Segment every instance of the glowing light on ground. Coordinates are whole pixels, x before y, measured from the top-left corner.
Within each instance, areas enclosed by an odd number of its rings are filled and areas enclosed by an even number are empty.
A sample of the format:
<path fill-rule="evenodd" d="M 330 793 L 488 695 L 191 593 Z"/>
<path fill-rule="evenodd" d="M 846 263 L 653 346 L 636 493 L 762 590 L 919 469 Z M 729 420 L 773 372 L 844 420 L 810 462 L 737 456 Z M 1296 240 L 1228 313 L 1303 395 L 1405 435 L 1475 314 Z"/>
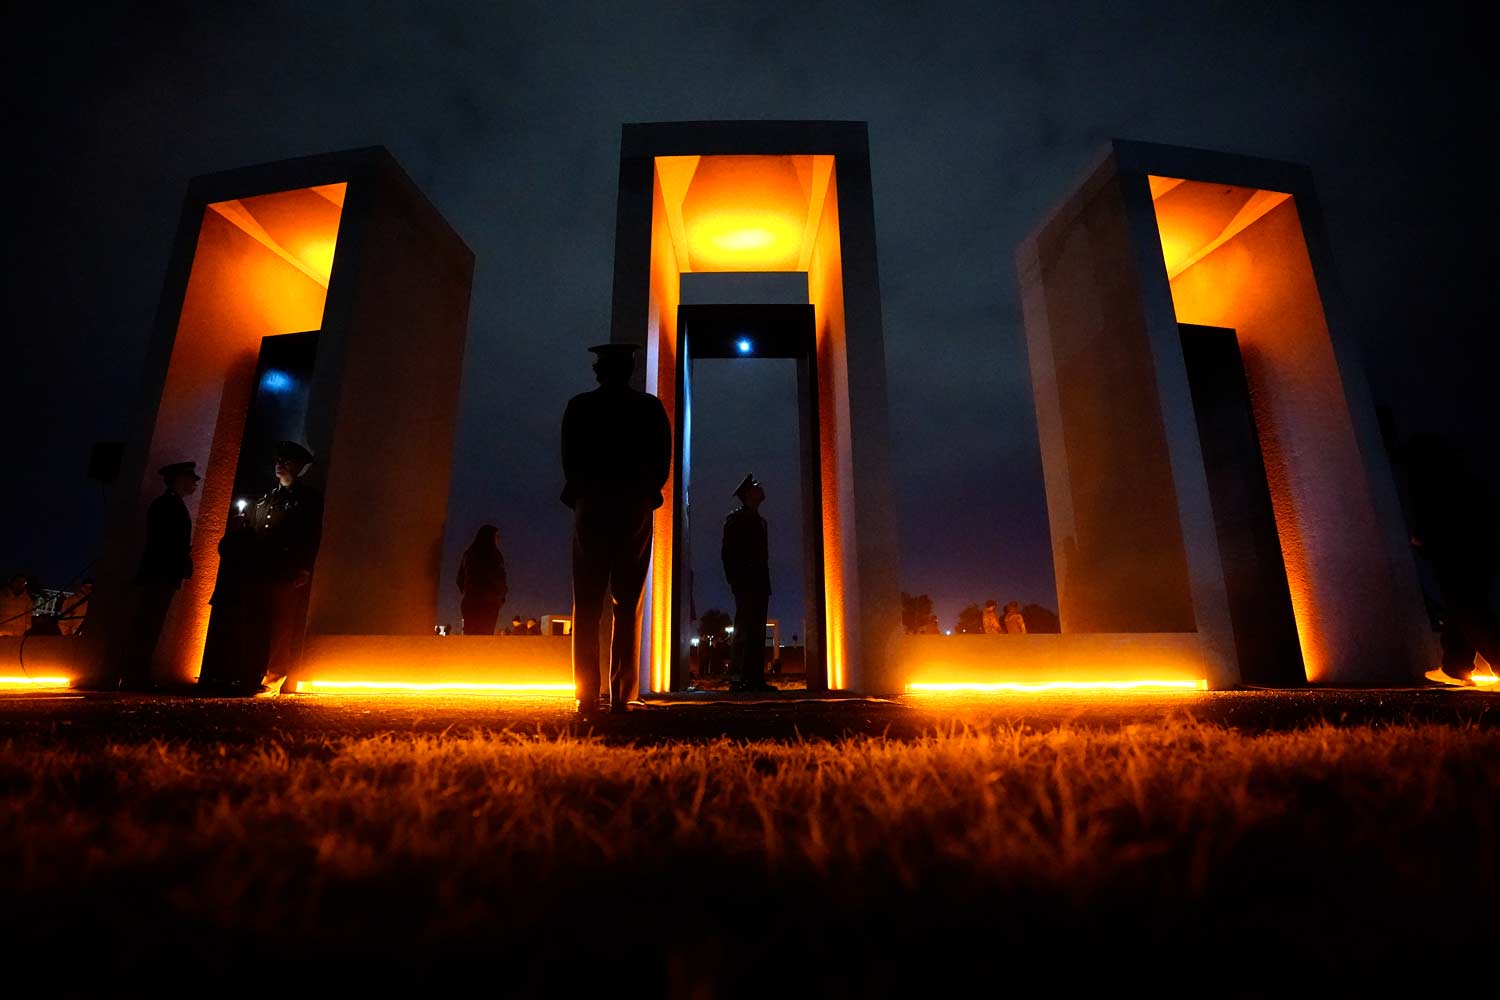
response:
<path fill-rule="evenodd" d="M 1017 692 L 1158 690 L 1207 691 L 1207 679 L 1174 680 L 1158 679 L 1139 679 L 1115 681 L 1051 681 L 1029 682 L 912 682 L 907 687 L 911 693 L 984 693 Z"/>
<path fill-rule="evenodd" d="M 16 688 L 23 690 L 31 690 L 43 688 L 65 688 L 71 686 L 71 677 L 36 677 L 14 676 L 0 676 L 0 689 Z"/>
<path fill-rule="evenodd" d="M 346 681 L 311 680 L 298 682 L 297 693 L 371 693 L 375 692 L 418 693 L 466 692 L 481 693 L 523 693 L 530 694 L 550 692 L 572 696 L 574 689 L 572 683 L 546 682 L 494 682 L 425 682 L 354 680 Z"/>
<path fill-rule="evenodd" d="M 1424 674 L 1427 680 L 1447 686 L 1466 688 L 1476 686 L 1492 686 L 1500 683 L 1500 679 L 1494 673 L 1477 669 L 1471 674 L 1468 682 L 1447 675 L 1439 668 L 1435 668 Z"/>

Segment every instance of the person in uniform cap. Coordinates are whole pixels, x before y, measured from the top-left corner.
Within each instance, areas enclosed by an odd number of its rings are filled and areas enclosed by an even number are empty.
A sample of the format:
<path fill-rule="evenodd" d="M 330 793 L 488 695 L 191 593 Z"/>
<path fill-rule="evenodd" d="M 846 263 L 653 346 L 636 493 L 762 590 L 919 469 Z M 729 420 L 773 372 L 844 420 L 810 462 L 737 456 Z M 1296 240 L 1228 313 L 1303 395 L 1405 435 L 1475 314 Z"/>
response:
<path fill-rule="evenodd" d="M 765 629 L 771 590 L 768 560 L 768 526 L 758 512 L 767 495 L 753 475 L 747 475 L 734 492 L 742 505 L 726 517 L 723 530 L 721 556 L 727 581 L 735 597 L 734 636 L 732 647 L 731 690 L 748 691 L 775 690 L 765 682 Z"/>
<path fill-rule="evenodd" d="M 144 691 L 150 687 L 154 653 L 172 601 L 182 582 L 194 574 L 191 554 L 192 520 L 183 498 L 195 493 L 199 479 L 193 461 L 180 461 L 161 467 L 158 471 L 164 482 L 164 492 L 152 501 L 147 513 L 145 546 L 134 582 L 134 610 L 124 646 L 121 688 Z"/>
<path fill-rule="evenodd" d="M 572 558 L 575 624 L 572 635 L 572 659 L 579 712 L 589 714 L 599 710 L 601 697 L 600 630 L 606 592 L 613 604 L 608 685 L 609 711 L 622 712 L 638 701 L 640 630 L 643 590 L 651 552 L 653 513 L 660 506 L 671 463 L 671 427 L 665 410 L 658 398 L 630 387 L 636 345 L 611 344 L 592 347 L 598 388 L 571 398 L 562 420 L 562 460 L 565 483 L 560 500 L 574 511 Z"/>
<path fill-rule="evenodd" d="M 260 584 L 266 646 L 264 677 L 257 694 L 277 694 L 300 658 L 305 631 L 313 566 L 320 542 L 323 505 L 322 494 L 301 480 L 314 457 L 304 446 L 292 441 L 281 441 L 276 446 L 274 468 L 277 485 L 256 502 L 252 519 L 255 542 L 255 562 Z"/>

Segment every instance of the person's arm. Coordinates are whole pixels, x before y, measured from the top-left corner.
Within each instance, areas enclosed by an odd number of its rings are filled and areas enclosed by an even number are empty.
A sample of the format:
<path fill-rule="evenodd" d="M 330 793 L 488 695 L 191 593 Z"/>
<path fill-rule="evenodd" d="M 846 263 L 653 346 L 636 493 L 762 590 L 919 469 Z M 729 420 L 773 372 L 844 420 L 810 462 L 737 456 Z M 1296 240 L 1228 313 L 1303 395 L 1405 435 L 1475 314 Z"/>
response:
<path fill-rule="evenodd" d="M 300 516 L 297 533 L 292 542 L 291 558 L 296 571 L 295 584 L 304 587 L 309 581 L 321 540 L 321 525 L 323 510 L 323 497 L 318 491 L 309 490 L 300 498 L 298 512 Z"/>
<path fill-rule="evenodd" d="M 721 547 L 721 557 L 726 581 L 733 592 L 741 589 L 740 584 L 743 571 L 743 537 L 736 518 L 731 518 L 725 521 Z"/>
<path fill-rule="evenodd" d="M 671 425 L 664 407 L 659 398 L 651 396 L 653 403 L 653 420 L 654 424 L 651 456 L 652 462 L 650 470 L 652 475 L 653 489 L 659 494 L 669 478 L 672 464 L 672 434 Z"/>
<path fill-rule="evenodd" d="M 564 486 L 560 499 L 565 505 L 572 507 L 577 498 L 578 478 L 581 474 L 581 453 L 574 399 L 570 400 L 565 410 L 561 430 L 561 457 L 564 480 Z"/>
<path fill-rule="evenodd" d="M 184 580 L 192 577 L 194 569 L 191 550 L 192 534 L 192 521 L 184 502 L 179 499 L 174 518 L 174 549 L 178 556 L 181 575 Z"/>

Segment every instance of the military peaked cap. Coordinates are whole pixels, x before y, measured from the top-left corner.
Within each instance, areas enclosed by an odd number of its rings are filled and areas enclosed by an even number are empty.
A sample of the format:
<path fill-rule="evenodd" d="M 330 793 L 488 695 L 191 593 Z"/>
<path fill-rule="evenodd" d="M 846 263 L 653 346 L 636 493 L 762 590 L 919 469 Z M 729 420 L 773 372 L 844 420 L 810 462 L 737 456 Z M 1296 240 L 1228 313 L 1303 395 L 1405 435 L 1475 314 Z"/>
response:
<path fill-rule="evenodd" d="M 303 465 L 313 462 L 313 455 L 308 449 L 294 441 L 284 440 L 277 443 L 275 451 L 275 458 L 282 459 Z"/>
<path fill-rule="evenodd" d="M 161 477 L 169 479 L 180 474 L 186 474 L 192 477 L 194 481 L 198 481 L 202 478 L 195 473 L 195 461 L 184 461 L 169 464 L 162 467 L 158 470 Z"/>
<path fill-rule="evenodd" d="M 735 489 L 732 495 L 736 497 L 740 497 L 747 491 L 752 488 L 760 488 L 761 484 L 755 478 L 753 473 L 747 475 Z"/>

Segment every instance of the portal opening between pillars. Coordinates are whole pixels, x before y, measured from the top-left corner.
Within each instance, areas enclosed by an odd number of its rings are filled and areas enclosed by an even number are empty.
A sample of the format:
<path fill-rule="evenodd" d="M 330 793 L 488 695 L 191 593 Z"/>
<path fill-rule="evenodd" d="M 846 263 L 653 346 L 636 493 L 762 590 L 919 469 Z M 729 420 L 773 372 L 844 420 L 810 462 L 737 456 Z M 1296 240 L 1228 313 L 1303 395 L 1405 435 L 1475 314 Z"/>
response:
<path fill-rule="evenodd" d="M 674 437 L 673 492 L 674 560 L 670 589 L 675 596 L 672 621 L 672 642 L 679 655 L 673 658 L 669 678 L 670 690 L 681 691 L 689 685 L 687 647 L 692 633 L 692 551 L 689 543 L 692 508 L 692 426 L 694 361 L 704 359 L 789 359 L 797 365 L 799 484 L 797 508 L 802 524 L 804 614 L 801 624 L 807 691 L 826 691 L 829 686 L 824 635 L 825 605 L 825 569 L 821 525 L 824 518 L 822 476 L 818 445 L 819 419 L 815 313 L 811 305 L 726 304 L 680 306 L 678 314 L 679 346 L 684 362 L 679 365 L 673 417 Z M 699 515 L 713 518 L 720 512 L 710 504 Z"/>
<path fill-rule="evenodd" d="M 622 136 L 611 340 L 644 346 L 645 363 L 637 371 L 637 387 L 659 396 L 673 421 L 677 452 L 665 502 L 656 515 L 643 629 L 641 689 L 661 693 L 682 685 L 689 657 L 683 488 L 692 463 L 681 447 L 691 411 L 691 360 L 718 343 L 707 314 L 681 308 L 681 274 L 698 272 L 799 272 L 806 275 L 808 303 L 786 350 L 806 368 L 801 422 L 806 438 L 802 475 L 804 515 L 813 510 L 812 484 L 816 483 L 816 568 L 806 570 L 809 608 L 821 601 L 818 631 L 808 624 L 828 688 L 891 694 L 901 689 L 893 648 L 899 629 L 895 518 L 890 502 L 889 438 L 880 301 L 866 126 L 856 122 L 701 122 L 627 125 Z"/>

